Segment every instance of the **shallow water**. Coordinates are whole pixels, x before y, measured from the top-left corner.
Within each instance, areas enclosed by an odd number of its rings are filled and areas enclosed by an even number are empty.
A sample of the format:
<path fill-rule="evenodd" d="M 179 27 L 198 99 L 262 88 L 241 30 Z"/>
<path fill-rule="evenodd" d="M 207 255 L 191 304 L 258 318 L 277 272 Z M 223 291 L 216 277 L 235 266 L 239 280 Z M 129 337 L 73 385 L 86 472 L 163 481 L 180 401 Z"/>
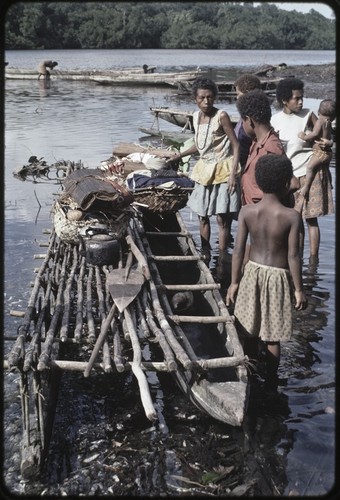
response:
<path fill-rule="evenodd" d="M 255 399 L 258 405 L 251 405 L 243 428 L 236 430 L 218 423 L 196 411 L 168 378 L 150 374 L 150 382 L 159 420 L 153 427 L 146 419 L 136 395 L 135 383 L 130 376 L 118 377 L 107 388 L 105 376 L 87 380 L 80 375 L 64 373 L 47 469 L 41 483 L 26 484 L 20 480 L 20 405 L 17 374 L 6 374 L 4 378 L 4 482 L 11 493 L 26 494 L 32 490 L 37 494 L 111 495 L 128 494 L 139 496 L 198 494 L 202 492 L 222 496 L 228 492 L 197 487 L 194 482 L 202 484 L 202 470 L 210 471 L 222 464 L 228 465 L 232 451 L 239 484 L 247 484 L 256 478 L 255 493 L 261 496 L 288 495 L 291 491 L 303 496 L 326 494 L 334 484 L 335 466 L 335 215 L 320 218 L 321 238 L 320 261 L 315 267 L 309 265 L 306 248 L 303 269 L 304 282 L 309 300 L 308 310 L 295 315 L 293 341 L 283 344 L 280 371 L 280 392 L 282 396 L 279 406 Z M 31 155 L 43 157 L 49 164 L 59 160 L 83 161 L 86 166 L 95 167 L 110 156 L 113 146 L 121 142 L 137 142 L 142 135 L 137 127 L 150 127 L 152 123 L 149 106 L 174 104 L 171 89 L 119 88 L 88 83 L 52 81 L 48 89 L 39 81 L 5 81 L 5 136 L 4 203 L 5 210 L 4 281 L 4 335 L 14 337 L 20 320 L 9 315 L 10 310 L 26 309 L 34 268 L 38 266 L 32 255 L 41 253 L 39 242 L 47 240 L 42 229 L 50 227 L 50 207 L 59 186 L 48 181 L 42 183 L 22 182 L 12 176 L 15 168 L 26 163 Z M 163 51 L 157 51 L 157 66 L 166 67 L 178 61 L 180 68 L 197 64 L 192 52 Z M 51 57 L 72 67 L 75 60 L 80 67 L 89 68 L 93 52 L 52 52 Z M 12 66 L 35 65 L 41 58 L 40 52 L 19 52 L 5 54 Z M 185 208 L 182 213 L 186 223 L 198 242 L 197 216 Z M 100 50 L 96 57 L 96 67 L 104 69 L 115 54 Z M 270 53 L 270 57 L 261 53 L 252 64 L 285 60 L 283 55 Z M 135 51 L 124 51 L 124 66 L 138 64 Z M 314 54 L 300 53 L 295 58 L 303 63 L 315 63 Z M 193 109 L 192 100 L 176 100 L 176 108 Z M 156 54 L 143 52 L 143 63 L 152 64 Z M 232 114 L 236 110 L 234 102 L 218 103 Z M 318 101 L 310 99 L 304 105 L 317 109 Z M 216 272 L 216 246 L 210 266 Z M 216 245 L 216 228 L 214 223 L 211 242 Z M 223 64 L 217 52 L 216 68 Z M 165 121 L 161 128 L 175 129 Z M 5 340 L 4 348 L 7 353 L 11 343 Z M 179 476 L 188 478 L 192 483 L 180 481 Z M 336 182 L 335 168 L 332 168 L 334 187 Z M 209 64 L 216 64 L 210 56 Z M 233 223 L 233 234 L 238 226 Z M 197 463 L 190 463 L 194 456 Z"/>

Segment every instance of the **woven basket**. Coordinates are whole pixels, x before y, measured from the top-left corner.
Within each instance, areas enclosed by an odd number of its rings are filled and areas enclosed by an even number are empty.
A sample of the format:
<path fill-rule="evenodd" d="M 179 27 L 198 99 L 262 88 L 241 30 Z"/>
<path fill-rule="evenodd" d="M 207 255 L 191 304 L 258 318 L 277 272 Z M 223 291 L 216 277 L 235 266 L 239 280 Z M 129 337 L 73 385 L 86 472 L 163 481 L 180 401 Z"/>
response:
<path fill-rule="evenodd" d="M 192 192 L 193 188 L 174 188 L 170 190 L 154 187 L 150 188 L 144 189 L 136 189 L 133 191 L 134 201 L 142 205 L 147 205 L 144 207 L 151 211 L 160 213 L 177 211 L 186 206 L 190 192 Z"/>
<path fill-rule="evenodd" d="M 67 243 L 75 244 L 79 243 L 78 233 L 82 228 L 91 226 L 92 227 L 97 225 L 95 224 L 103 224 L 103 219 L 97 218 L 92 216 L 78 221 L 70 221 L 67 217 L 67 210 L 73 205 L 69 205 L 66 203 L 61 203 L 56 200 L 51 210 L 55 231 L 59 238 Z M 110 231 L 112 233 L 118 238 L 122 238 L 126 233 L 128 225 L 132 212 L 128 210 L 126 211 L 121 211 L 114 214 L 105 214 L 105 223 Z"/>

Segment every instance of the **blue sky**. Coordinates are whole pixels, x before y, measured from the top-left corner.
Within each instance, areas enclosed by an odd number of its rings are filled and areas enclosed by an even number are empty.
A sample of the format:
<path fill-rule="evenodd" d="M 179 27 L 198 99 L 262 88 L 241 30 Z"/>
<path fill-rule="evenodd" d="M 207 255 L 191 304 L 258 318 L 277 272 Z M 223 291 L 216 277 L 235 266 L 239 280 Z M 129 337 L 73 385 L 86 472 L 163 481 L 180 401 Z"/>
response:
<path fill-rule="evenodd" d="M 297 2 L 270 2 L 277 6 L 278 8 L 286 10 L 295 10 L 299 12 L 308 13 L 312 8 L 327 18 L 331 19 L 334 18 L 334 10 L 328 5 L 322 2 L 311 2 L 307 3 Z"/>

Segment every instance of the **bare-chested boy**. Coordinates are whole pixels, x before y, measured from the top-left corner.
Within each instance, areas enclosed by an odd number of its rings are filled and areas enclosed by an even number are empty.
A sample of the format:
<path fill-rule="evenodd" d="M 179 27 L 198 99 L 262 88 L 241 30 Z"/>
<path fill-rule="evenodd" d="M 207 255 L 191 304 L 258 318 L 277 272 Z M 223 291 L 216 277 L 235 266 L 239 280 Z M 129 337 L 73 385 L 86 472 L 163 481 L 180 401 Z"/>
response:
<path fill-rule="evenodd" d="M 308 305 L 303 289 L 301 263 L 299 248 L 299 236 L 301 217 L 297 211 L 283 205 L 281 200 L 287 195 L 293 174 L 291 161 L 284 155 L 268 154 L 258 159 L 255 171 L 256 182 L 263 192 L 263 198 L 257 203 L 243 206 L 239 214 L 237 235 L 232 257 L 232 273 L 231 284 L 228 289 L 226 299 L 227 306 L 235 303 L 234 314 L 241 337 L 258 337 L 266 344 L 266 384 L 274 390 L 277 386 L 277 372 L 280 360 L 280 342 L 290 340 L 292 332 L 292 313 L 291 278 L 295 289 L 295 308 L 300 311 Z M 242 275 L 242 268 L 248 235 L 250 236 L 250 254 Z"/>

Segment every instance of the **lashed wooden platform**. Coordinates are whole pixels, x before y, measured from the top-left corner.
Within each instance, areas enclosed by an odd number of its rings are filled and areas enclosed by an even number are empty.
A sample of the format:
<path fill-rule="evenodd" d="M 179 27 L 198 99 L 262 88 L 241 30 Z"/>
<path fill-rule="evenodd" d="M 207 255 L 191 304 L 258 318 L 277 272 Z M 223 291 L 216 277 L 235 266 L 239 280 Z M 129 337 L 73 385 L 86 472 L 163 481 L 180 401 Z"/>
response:
<path fill-rule="evenodd" d="M 226 308 L 217 292 L 219 285 L 215 283 L 201 256 L 195 249 L 193 241 L 177 211 L 177 230 L 163 228 L 161 232 L 166 239 L 172 236 L 176 240 L 184 238 L 187 248 L 173 256 L 170 247 L 159 253 L 152 252 L 148 239 L 151 235 L 144 227 L 143 213 L 136 209 L 131 214 L 125 230 L 119 235 L 120 257 L 116 265 L 104 266 L 91 265 L 87 262 L 81 245 L 64 241 L 58 237 L 53 226 L 48 240 L 46 254 L 34 256 L 43 260 L 38 269 L 26 310 L 21 312 L 12 310 L 12 315 L 23 316 L 16 339 L 5 363 L 7 369 L 20 372 L 20 387 L 22 408 L 23 432 L 21 470 L 24 477 L 31 477 L 38 474 L 48 448 L 48 437 L 57 401 L 57 390 L 61 370 L 80 371 L 86 378 L 99 371 L 110 374 L 132 371 L 138 382 L 141 401 L 147 418 L 152 421 L 157 418 L 145 372 L 150 371 L 164 371 L 175 374 L 184 390 L 189 378 L 194 402 L 217 418 L 233 425 L 240 425 L 246 408 L 247 390 L 246 368 L 248 361 L 238 341 L 236 331 Z M 213 325 L 224 335 L 228 356 L 198 356 L 186 338 L 182 326 L 189 323 Z M 207 315 L 177 315 L 171 309 L 167 295 L 181 289 L 204 295 L 211 294 L 212 305 Z M 157 266 L 178 261 L 181 265 L 198 264 L 195 280 L 184 284 L 163 282 Z M 201 376 L 209 370 L 221 368 L 235 370 L 234 378 L 211 391 L 210 383 Z M 210 397 L 215 398 L 216 411 L 210 409 Z M 217 407 L 219 398 L 224 400 L 221 413 Z M 137 276 L 137 281 L 129 281 L 129 275 Z M 126 277 L 126 282 L 120 280 L 121 275 Z M 121 305 L 127 297 L 126 305 Z"/>

